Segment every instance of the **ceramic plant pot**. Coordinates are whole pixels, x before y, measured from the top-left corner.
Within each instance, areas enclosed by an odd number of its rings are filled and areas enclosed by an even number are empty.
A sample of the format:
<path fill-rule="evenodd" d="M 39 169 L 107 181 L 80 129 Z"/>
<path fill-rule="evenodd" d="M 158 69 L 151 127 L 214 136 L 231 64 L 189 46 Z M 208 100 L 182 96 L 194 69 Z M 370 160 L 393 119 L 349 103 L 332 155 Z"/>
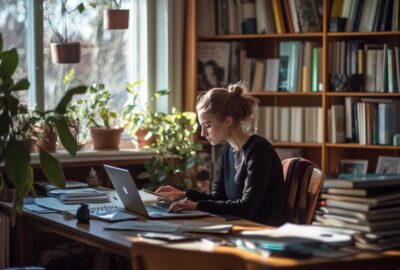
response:
<path fill-rule="evenodd" d="M 119 149 L 119 147 L 121 136 L 122 131 L 123 133 L 123 128 L 109 129 L 95 128 L 91 128 L 90 131 L 92 137 L 93 149 L 97 150 L 112 149 Z"/>

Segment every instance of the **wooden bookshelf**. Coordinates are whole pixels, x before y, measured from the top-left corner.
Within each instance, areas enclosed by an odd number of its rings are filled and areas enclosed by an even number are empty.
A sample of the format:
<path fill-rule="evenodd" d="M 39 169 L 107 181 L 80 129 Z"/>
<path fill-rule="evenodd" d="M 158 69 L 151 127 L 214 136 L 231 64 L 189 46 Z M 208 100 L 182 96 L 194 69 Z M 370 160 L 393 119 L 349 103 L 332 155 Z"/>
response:
<path fill-rule="evenodd" d="M 184 85 L 185 90 L 184 105 L 185 110 L 193 111 L 195 107 L 195 100 L 197 95 L 204 93 L 204 91 L 198 91 L 196 78 L 197 74 L 197 41 L 240 41 L 248 44 L 252 55 L 262 57 L 277 57 L 279 52 L 279 42 L 291 40 L 314 41 L 322 45 L 322 92 L 293 93 L 257 91 L 250 93 L 259 98 L 263 105 L 306 106 L 322 106 L 322 143 L 306 143 L 272 142 L 274 147 L 293 148 L 303 148 L 304 157 L 316 162 L 326 174 L 335 174 L 340 159 L 369 159 L 369 172 L 374 172 L 378 155 L 400 156 L 400 146 L 378 145 L 364 145 L 353 143 L 330 143 L 327 138 L 328 133 L 327 112 L 332 104 L 343 104 L 345 97 L 361 97 L 400 99 L 400 93 L 358 92 L 332 92 L 329 88 L 328 60 L 329 54 L 328 45 L 332 42 L 338 41 L 363 40 L 373 43 L 381 44 L 386 43 L 393 45 L 400 46 L 400 31 L 372 32 L 328 32 L 331 0 L 322 0 L 323 11 L 322 24 L 322 32 L 306 33 L 264 34 L 202 36 L 198 37 L 196 33 L 196 0 L 188 0 L 186 8 L 186 24 L 185 65 L 187 73 Z"/>

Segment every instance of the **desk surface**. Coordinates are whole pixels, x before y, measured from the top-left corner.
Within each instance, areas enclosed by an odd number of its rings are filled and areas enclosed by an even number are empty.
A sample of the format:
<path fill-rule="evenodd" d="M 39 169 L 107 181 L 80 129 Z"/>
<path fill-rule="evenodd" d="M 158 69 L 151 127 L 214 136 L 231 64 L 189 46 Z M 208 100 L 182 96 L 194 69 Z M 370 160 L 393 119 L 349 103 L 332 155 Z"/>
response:
<path fill-rule="evenodd" d="M 129 231 L 112 231 L 103 229 L 110 223 L 97 220 L 91 220 L 90 224 L 79 224 L 74 220 L 65 220 L 63 216 L 55 213 L 45 214 L 37 214 L 26 211 L 18 218 L 17 224 L 21 229 L 21 240 L 26 250 L 21 252 L 22 260 L 28 260 L 22 263 L 29 263 L 29 248 L 34 249 L 27 244 L 33 231 L 38 230 L 54 233 L 125 257 L 130 257 L 130 251 L 135 241 L 140 241 L 135 232 Z M 205 246 L 200 242 L 176 244 L 173 245 L 160 242 L 158 244 L 170 245 L 176 248 L 183 248 L 199 250 L 211 252 L 228 252 L 246 258 L 251 266 L 256 266 L 257 269 L 268 267 L 268 269 L 316 269 L 337 269 L 339 266 L 341 270 L 346 269 L 395 269 L 400 266 L 400 251 L 389 251 L 384 253 L 366 252 L 362 252 L 336 261 L 319 258 L 315 258 L 303 260 L 298 260 L 286 258 L 268 257 L 261 257 L 261 256 L 229 247 L 215 247 Z M 265 226 L 244 220 L 226 222 L 220 218 L 216 217 L 206 217 L 195 219 L 202 222 L 223 223 L 227 223 L 234 224 L 234 233 L 244 229 L 252 229 L 265 228 Z M 11 203 L 0 202 L 0 210 L 9 214 Z M 179 223 L 183 220 L 176 219 L 167 222 Z"/>

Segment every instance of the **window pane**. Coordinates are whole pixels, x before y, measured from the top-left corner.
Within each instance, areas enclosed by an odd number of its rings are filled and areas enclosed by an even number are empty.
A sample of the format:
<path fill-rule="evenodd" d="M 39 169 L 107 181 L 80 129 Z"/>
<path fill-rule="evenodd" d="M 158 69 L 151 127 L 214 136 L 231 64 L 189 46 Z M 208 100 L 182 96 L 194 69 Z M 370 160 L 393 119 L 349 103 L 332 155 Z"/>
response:
<path fill-rule="evenodd" d="M 103 82 L 110 91 L 114 93 L 119 93 L 114 100 L 116 106 L 121 107 L 126 100 L 125 89 L 127 82 L 132 80 L 132 56 L 132 50 L 130 42 L 130 35 L 132 34 L 130 30 L 107 30 L 103 29 L 103 6 L 99 4 L 95 9 L 87 5 L 85 10 L 81 15 L 78 11 L 73 11 L 68 14 L 65 23 L 65 28 L 60 16 L 61 4 L 59 0 L 49 0 L 44 7 L 44 47 L 45 105 L 46 109 L 53 109 L 64 92 L 63 77 L 71 68 L 75 68 L 75 82 L 89 85 L 95 83 Z M 66 29 L 69 42 L 80 42 L 81 46 L 81 59 L 79 64 L 54 64 L 51 59 L 50 52 L 50 42 L 54 36 L 50 23 L 52 23 L 58 29 Z M 78 4 L 82 2 L 81 0 L 68 0 L 66 9 L 71 10 L 75 9 Z M 123 1 L 122 8 L 130 8 L 130 0 Z"/>
<path fill-rule="evenodd" d="M 15 82 L 22 78 L 28 78 L 28 5 L 28 1 L 24 0 L 0 0 L 0 31 L 3 37 L 3 49 L 8 50 L 12 48 L 17 48 L 19 59 L 19 64 L 13 78 Z M 19 94 L 23 103 L 28 105 L 28 91 L 21 91 Z"/>

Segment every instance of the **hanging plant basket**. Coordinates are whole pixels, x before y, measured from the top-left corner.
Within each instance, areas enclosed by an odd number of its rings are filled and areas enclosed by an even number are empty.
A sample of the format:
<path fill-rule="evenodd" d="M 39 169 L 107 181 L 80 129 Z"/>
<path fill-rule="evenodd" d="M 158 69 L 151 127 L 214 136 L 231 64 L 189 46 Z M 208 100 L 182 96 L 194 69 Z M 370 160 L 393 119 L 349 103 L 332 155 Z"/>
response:
<path fill-rule="evenodd" d="M 119 149 L 119 145 L 121 137 L 121 133 L 123 132 L 123 128 L 115 129 L 93 128 L 91 128 L 90 131 L 92 137 L 93 149 L 97 150 L 106 149 Z"/>
<path fill-rule="evenodd" d="M 103 28 L 111 30 L 126 29 L 129 27 L 129 10 L 125 9 L 107 9 L 105 10 L 104 11 L 104 19 Z"/>
<path fill-rule="evenodd" d="M 79 63 L 80 61 L 80 43 L 78 42 L 74 42 L 72 43 L 50 43 L 52 61 L 56 64 L 66 64 Z"/>

